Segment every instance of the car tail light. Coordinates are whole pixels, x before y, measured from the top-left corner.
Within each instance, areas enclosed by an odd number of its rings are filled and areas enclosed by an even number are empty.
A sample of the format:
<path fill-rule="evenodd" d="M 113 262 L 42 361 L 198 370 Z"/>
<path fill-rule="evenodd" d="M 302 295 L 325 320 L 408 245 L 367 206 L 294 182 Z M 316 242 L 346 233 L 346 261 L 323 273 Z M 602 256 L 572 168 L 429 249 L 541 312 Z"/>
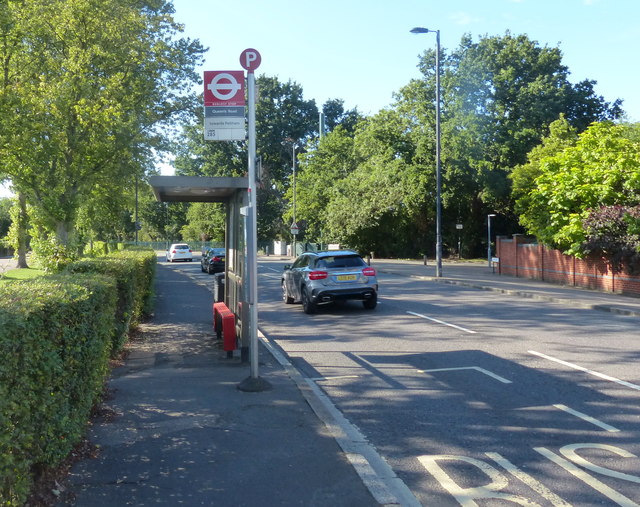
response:
<path fill-rule="evenodd" d="M 217 256 L 215 256 L 211 259 L 213 263 L 214 262 L 220 262 L 221 260 L 221 258 Z"/>
<path fill-rule="evenodd" d="M 370 277 L 376 276 L 376 271 L 375 269 L 371 267 L 367 267 L 362 270 L 362 274 L 366 276 L 372 276 Z"/>
<path fill-rule="evenodd" d="M 325 279 L 328 277 L 328 273 L 325 271 L 311 271 L 308 276 L 310 280 L 318 280 Z"/>
<path fill-rule="evenodd" d="M 170 252 L 173 254 L 177 253 L 177 252 L 175 249 Z"/>

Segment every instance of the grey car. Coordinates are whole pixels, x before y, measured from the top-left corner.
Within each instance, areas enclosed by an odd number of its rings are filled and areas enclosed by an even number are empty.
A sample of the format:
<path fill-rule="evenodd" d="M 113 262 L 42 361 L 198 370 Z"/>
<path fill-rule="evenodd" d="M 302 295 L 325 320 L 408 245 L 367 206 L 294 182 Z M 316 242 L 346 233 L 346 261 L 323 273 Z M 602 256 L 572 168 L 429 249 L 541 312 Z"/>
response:
<path fill-rule="evenodd" d="M 339 300 L 361 300 L 365 309 L 375 309 L 377 304 L 378 283 L 375 269 L 369 266 L 360 255 L 353 251 L 344 250 L 340 251 L 307 252 L 300 255 L 292 265 L 285 265 L 281 281 L 283 301 L 288 305 L 298 301 L 302 303 L 304 311 L 309 314 L 314 313 L 318 305 L 324 305 Z"/>

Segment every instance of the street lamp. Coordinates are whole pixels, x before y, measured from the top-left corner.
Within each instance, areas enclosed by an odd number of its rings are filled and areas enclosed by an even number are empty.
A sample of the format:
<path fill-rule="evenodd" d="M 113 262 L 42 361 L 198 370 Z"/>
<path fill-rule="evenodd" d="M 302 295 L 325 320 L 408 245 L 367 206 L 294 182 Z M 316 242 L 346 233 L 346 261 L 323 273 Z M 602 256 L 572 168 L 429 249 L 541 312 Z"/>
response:
<path fill-rule="evenodd" d="M 440 119 L 440 31 L 427 29 L 422 27 L 415 27 L 410 32 L 415 34 L 436 33 L 436 277 L 442 277 L 442 242 L 441 225 L 442 219 L 441 214 L 441 163 L 440 148 L 441 146 Z"/>
<path fill-rule="evenodd" d="M 293 222 L 292 226 L 293 244 L 293 258 L 297 257 L 296 245 L 297 235 L 297 230 L 294 228 L 297 227 L 296 216 L 296 150 L 298 147 L 294 142 L 292 148 L 293 166 Z"/>
<path fill-rule="evenodd" d="M 491 219 L 492 217 L 496 217 L 496 214 L 488 214 L 487 217 L 488 244 L 487 249 L 488 267 L 491 268 L 492 266 L 492 261 L 491 238 Z"/>

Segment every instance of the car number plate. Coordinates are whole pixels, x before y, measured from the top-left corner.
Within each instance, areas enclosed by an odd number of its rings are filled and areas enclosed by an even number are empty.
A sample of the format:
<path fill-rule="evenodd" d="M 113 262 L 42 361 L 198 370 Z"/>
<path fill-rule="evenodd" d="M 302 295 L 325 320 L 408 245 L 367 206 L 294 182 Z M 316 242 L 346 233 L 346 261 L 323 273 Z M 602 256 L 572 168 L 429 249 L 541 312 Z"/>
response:
<path fill-rule="evenodd" d="M 339 281 L 353 281 L 357 279 L 357 275 L 352 274 L 350 275 L 340 275 L 336 276 L 336 279 Z"/>

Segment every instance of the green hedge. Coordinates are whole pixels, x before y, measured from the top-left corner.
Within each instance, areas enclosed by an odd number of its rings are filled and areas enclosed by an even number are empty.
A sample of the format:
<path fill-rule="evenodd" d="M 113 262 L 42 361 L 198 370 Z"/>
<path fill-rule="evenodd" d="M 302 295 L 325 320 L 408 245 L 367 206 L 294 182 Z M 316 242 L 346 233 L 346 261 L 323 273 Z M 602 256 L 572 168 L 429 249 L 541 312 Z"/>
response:
<path fill-rule="evenodd" d="M 125 342 L 129 331 L 137 326 L 142 318 L 150 313 L 153 307 L 153 282 L 157 260 L 155 252 L 147 250 L 116 251 L 109 256 L 78 261 L 70 264 L 65 270 L 70 273 L 98 273 L 108 275 L 116 280 L 118 292 L 118 301 L 112 337 L 112 356 L 117 356 Z"/>
<path fill-rule="evenodd" d="M 101 393 L 108 371 L 108 360 L 117 342 L 121 347 L 124 332 L 151 309 L 153 277 L 156 259 L 154 252 L 117 252 L 106 258 L 76 262 L 63 274 L 25 281 L 7 283 L 0 286 L 0 418 L 0 505 L 19 506 L 26 500 L 35 474 L 41 469 L 57 466 L 84 434 L 91 409 Z"/>

